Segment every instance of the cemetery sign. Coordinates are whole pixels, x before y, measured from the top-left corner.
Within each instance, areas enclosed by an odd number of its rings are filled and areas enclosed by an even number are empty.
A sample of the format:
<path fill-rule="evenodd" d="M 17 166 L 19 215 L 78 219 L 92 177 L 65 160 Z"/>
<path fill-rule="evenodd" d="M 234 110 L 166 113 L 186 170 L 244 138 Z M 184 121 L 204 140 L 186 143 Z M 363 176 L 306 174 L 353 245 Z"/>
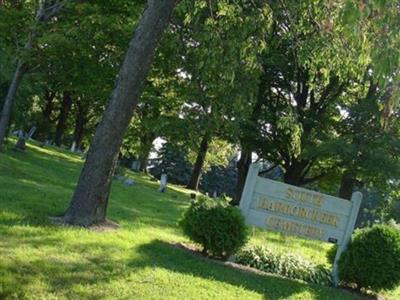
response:
<path fill-rule="evenodd" d="M 338 281 L 337 274 L 337 262 L 341 254 L 346 248 L 352 234 L 361 202 L 362 195 L 359 191 L 353 194 L 351 201 L 335 197 L 260 177 L 258 176 L 259 164 L 252 164 L 249 169 L 246 180 L 245 186 L 240 203 L 240 208 L 245 217 L 247 224 L 282 233 L 320 240 L 337 244 L 338 249 L 334 265 L 333 278 L 336 285 Z"/>

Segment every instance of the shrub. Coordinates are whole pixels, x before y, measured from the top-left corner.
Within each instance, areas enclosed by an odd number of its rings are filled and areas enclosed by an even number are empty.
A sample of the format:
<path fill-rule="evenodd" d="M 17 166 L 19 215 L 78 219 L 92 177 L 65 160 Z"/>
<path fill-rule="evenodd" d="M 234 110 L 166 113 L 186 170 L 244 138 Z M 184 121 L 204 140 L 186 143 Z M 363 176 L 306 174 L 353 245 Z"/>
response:
<path fill-rule="evenodd" d="M 316 265 L 300 256 L 278 253 L 261 246 L 251 246 L 239 252 L 236 257 L 236 262 L 261 270 L 261 271 L 278 274 L 293 279 L 297 279 L 323 285 L 332 285 L 331 270 L 321 265 Z"/>
<path fill-rule="evenodd" d="M 367 288 L 376 291 L 383 289 L 389 289 L 397 286 L 400 282 L 400 232 L 391 226 L 385 225 L 375 225 L 375 226 L 356 231 L 348 248 L 342 255 L 339 261 L 339 275 L 341 280 L 347 283 L 357 284 L 359 288 Z"/>
<path fill-rule="evenodd" d="M 218 199 L 218 200 L 203 197 L 198 200 L 194 200 L 179 223 L 185 234 L 193 241 L 203 246 L 203 252 L 209 255 L 224 258 L 228 257 L 235 252 L 246 243 L 248 236 L 248 231 L 244 222 L 244 218 L 238 208 L 229 205 L 226 201 Z"/>

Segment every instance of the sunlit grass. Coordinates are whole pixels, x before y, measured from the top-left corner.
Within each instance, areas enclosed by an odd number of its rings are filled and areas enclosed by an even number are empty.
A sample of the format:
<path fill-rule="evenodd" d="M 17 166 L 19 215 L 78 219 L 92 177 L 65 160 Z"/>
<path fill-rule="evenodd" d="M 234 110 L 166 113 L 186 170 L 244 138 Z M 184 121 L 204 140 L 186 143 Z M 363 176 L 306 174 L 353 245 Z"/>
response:
<path fill-rule="evenodd" d="M 27 152 L 21 153 L 10 150 L 5 154 L 0 154 L 0 299 L 292 299 L 353 299 L 352 295 L 338 290 L 285 279 L 274 276 L 264 276 L 245 273 L 199 258 L 173 246 L 172 243 L 187 241 L 176 224 L 190 200 L 190 191 L 172 185 L 165 194 L 157 192 L 158 183 L 145 176 L 129 173 L 136 181 L 136 185 L 128 186 L 119 181 L 114 181 L 109 206 L 109 218 L 119 223 L 122 228 L 112 232 L 96 232 L 78 228 L 53 226 L 47 217 L 61 215 L 67 207 L 77 180 L 82 161 L 79 156 L 51 147 L 42 148 L 35 144 L 29 144 Z M 327 245 L 255 230 L 252 235 L 251 243 L 266 244 L 280 251 L 294 251 L 322 263 L 326 263 L 325 252 Z M 393 292 L 392 299 L 400 294 Z"/>

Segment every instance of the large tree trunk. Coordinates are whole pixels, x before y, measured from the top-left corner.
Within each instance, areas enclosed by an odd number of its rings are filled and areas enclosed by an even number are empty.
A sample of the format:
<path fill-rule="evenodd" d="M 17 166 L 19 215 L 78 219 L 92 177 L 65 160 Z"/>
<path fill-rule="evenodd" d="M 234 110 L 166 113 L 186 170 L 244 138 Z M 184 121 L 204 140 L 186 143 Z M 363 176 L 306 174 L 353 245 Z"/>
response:
<path fill-rule="evenodd" d="M 66 124 L 68 116 L 69 113 L 72 105 L 72 98 L 70 93 L 68 92 L 64 92 L 63 95 L 63 100 L 61 104 L 60 112 L 58 117 L 58 121 L 56 126 L 55 139 L 55 143 L 58 147 L 59 146 L 61 145 L 63 136 L 66 128 Z"/>
<path fill-rule="evenodd" d="M 241 155 L 239 160 L 237 164 L 238 174 L 237 182 L 236 187 L 235 196 L 231 203 L 233 205 L 239 205 L 242 194 L 244 188 L 247 175 L 250 165 L 252 162 L 252 151 L 248 150 L 242 149 Z"/>
<path fill-rule="evenodd" d="M 92 142 L 76 188 L 69 207 L 64 215 L 64 222 L 71 224 L 85 226 L 105 221 L 107 207 L 112 179 L 123 137 L 131 119 L 143 86 L 144 81 L 150 68 L 156 47 L 163 32 L 168 24 L 171 13 L 176 4 L 176 0 L 149 0 L 145 11 L 130 43 L 119 73 L 118 80 L 94 137 Z"/>
<path fill-rule="evenodd" d="M 84 131 L 85 126 L 87 118 L 86 113 L 87 113 L 83 106 L 81 102 L 77 102 L 77 111 L 76 115 L 74 132 L 73 136 L 73 140 L 71 148 L 71 151 L 74 152 L 77 148 L 79 149 L 81 145 L 83 137 Z"/>
<path fill-rule="evenodd" d="M 2 112 L 0 118 L 0 151 L 3 151 L 4 143 L 7 133 L 9 122 L 11 116 L 12 110 L 18 87 L 26 71 L 26 67 L 22 61 L 18 61 L 16 69 L 11 83 L 8 90 L 3 106 Z"/>
<path fill-rule="evenodd" d="M 351 172 L 345 172 L 342 176 L 341 183 L 339 191 L 339 197 L 345 199 L 350 200 L 353 192 L 354 187 L 356 182 L 355 175 Z"/>
<path fill-rule="evenodd" d="M 199 180 L 200 182 L 200 177 L 205 160 L 208 148 L 209 142 L 209 137 L 207 133 L 203 136 L 200 146 L 200 147 L 193 170 L 191 176 L 190 180 L 187 186 L 188 189 L 197 190 L 198 190 Z"/>

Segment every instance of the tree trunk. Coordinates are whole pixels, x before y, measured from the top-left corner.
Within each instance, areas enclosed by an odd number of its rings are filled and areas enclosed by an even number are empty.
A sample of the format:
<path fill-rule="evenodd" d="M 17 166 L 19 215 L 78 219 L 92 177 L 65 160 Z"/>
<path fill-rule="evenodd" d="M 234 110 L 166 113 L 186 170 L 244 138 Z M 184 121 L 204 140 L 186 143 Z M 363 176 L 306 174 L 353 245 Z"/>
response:
<path fill-rule="evenodd" d="M 350 200 L 352 195 L 355 183 L 356 183 L 355 176 L 352 172 L 345 172 L 342 177 L 339 192 L 339 197 L 345 199 Z"/>
<path fill-rule="evenodd" d="M 20 83 L 26 71 L 26 69 L 21 59 L 17 64 L 17 66 L 13 78 L 8 90 L 3 106 L 2 112 L 0 118 L 0 151 L 3 151 L 4 143 L 7 133 L 8 126 L 12 111 L 12 109 L 16 95 L 17 90 Z"/>
<path fill-rule="evenodd" d="M 46 122 L 50 123 L 51 119 L 51 114 L 53 110 L 54 104 L 54 98 L 55 94 L 49 91 L 46 91 L 45 95 L 45 99 L 46 101 L 45 106 L 43 110 L 43 118 L 44 118 Z"/>
<path fill-rule="evenodd" d="M 45 95 L 44 96 L 45 101 L 45 105 L 42 112 L 42 120 L 39 125 L 38 127 L 39 127 L 37 131 L 37 138 L 38 136 L 40 140 L 45 140 L 50 137 L 51 116 L 52 113 L 54 108 L 54 98 L 55 94 L 50 91 L 46 91 Z"/>
<path fill-rule="evenodd" d="M 56 126 L 55 139 L 55 144 L 60 147 L 62 140 L 66 127 L 66 124 L 68 116 L 69 113 L 72 105 L 72 98 L 69 92 L 64 92 L 63 95 L 63 100 L 61 105 L 60 112 L 58 117 L 58 121 Z"/>
<path fill-rule="evenodd" d="M 200 146 L 200 147 L 193 170 L 191 176 L 190 180 L 187 186 L 188 189 L 197 190 L 198 190 L 198 188 L 200 177 L 205 160 L 208 148 L 209 141 L 209 137 L 207 133 L 203 136 Z"/>
<path fill-rule="evenodd" d="M 8 90 L 6 98 L 4 102 L 2 112 L 0 118 L 0 151 L 3 151 L 4 143 L 10 118 L 12 112 L 12 108 L 15 101 L 16 94 L 23 77 L 27 70 L 27 67 L 23 60 L 19 59 L 17 65 L 14 75 Z M 46 12 L 45 1 L 41 1 L 37 10 L 35 19 L 35 23 L 32 29 L 29 34 L 28 40 L 24 47 L 25 50 L 30 50 L 33 44 L 33 40 L 36 38 L 37 32 L 37 25 L 40 23 L 46 23 L 49 19 L 55 15 L 63 8 L 64 4 L 63 2 L 59 2 L 56 6 L 53 2 L 52 9 Z"/>
<path fill-rule="evenodd" d="M 233 205 L 239 205 L 244 187 L 249 167 L 252 162 L 252 152 L 246 140 L 248 139 L 248 132 L 244 131 L 240 139 L 242 151 L 240 159 L 237 164 L 238 174 L 234 199 L 231 203 Z M 258 91 L 257 100 L 252 110 L 251 116 L 248 121 L 250 124 L 246 125 L 254 128 L 251 129 L 255 130 L 254 126 L 259 118 L 262 108 L 263 103 L 265 102 L 266 96 L 267 85 L 264 84 L 265 80 L 260 80 L 258 87 Z M 264 78 L 266 74 L 262 74 L 262 78 Z"/>
<path fill-rule="evenodd" d="M 71 151 L 74 152 L 77 148 L 79 149 L 81 145 L 83 137 L 84 130 L 86 122 L 86 112 L 84 108 L 80 102 L 78 102 L 77 105 L 77 112 L 75 121 L 75 125 L 73 137 L 73 142 L 71 147 Z"/>
<path fill-rule="evenodd" d="M 135 33 L 130 43 L 119 73 L 117 82 L 101 121 L 97 128 L 76 188 L 69 207 L 64 215 L 64 223 L 85 226 L 105 221 L 107 207 L 113 174 L 124 135 L 131 119 L 154 56 L 156 47 L 163 32 L 168 24 L 171 13 L 176 4 L 176 0 L 149 0 L 145 11 L 138 25 Z"/>
<path fill-rule="evenodd" d="M 139 158 L 140 166 L 139 171 L 147 173 L 148 160 L 155 136 L 154 134 L 145 134 L 140 140 L 141 144 L 141 148 L 139 154 Z"/>
<path fill-rule="evenodd" d="M 309 162 L 306 160 L 299 160 L 301 161 L 294 160 L 289 166 L 285 167 L 284 182 L 288 184 L 296 186 L 300 186 L 304 184 L 303 180 L 304 180 Z"/>
<path fill-rule="evenodd" d="M 236 187 L 235 196 L 231 203 L 233 205 L 239 205 L 244 187 L 249 167 L 252 162 L 252 151 L 248 150 L 242 149 L 241 155 L 239 160 L 237 164 L 238 174 L 237 182 Z"/>

